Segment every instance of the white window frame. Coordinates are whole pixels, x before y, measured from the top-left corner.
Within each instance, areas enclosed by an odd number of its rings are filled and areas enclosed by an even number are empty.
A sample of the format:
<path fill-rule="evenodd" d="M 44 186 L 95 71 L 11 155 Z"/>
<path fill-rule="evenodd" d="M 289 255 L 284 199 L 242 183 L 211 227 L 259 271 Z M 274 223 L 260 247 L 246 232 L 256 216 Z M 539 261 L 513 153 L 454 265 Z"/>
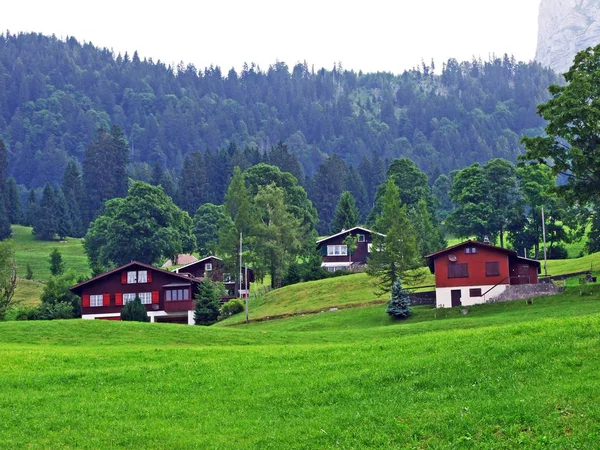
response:
<path fill-rule="evenodd" d="M 140 299 L 142 304 L 152 304 L 152 293 L 150 292 L 144 292 L 136 294 L 140 297 Z"/>
<path fill-rule="evenodd" d="M 347 245 L 328 245 L 327 248 L 327 256 L 347 256 Z"/>
<path fill-rule="evenodd" d="M 213 268 L 212 263 L 205 263 L 205 271 L 207 271 L 208 272 L 213 270 Z"/>
<path fill-rule="evenodd" d="M 137 271 L 128 271 L 127 274 L 127 284 L 136 284 L 137 282 Z"/>
<path fill-rule="evenodd" d="M 103 294 L 99 294 L 95 295 L 90 295 L 90 307 L 102 307 L 104 298 Z"/>
<path fill-rule="evenodd" d="M 137 278 L 137 282 L 140 283 L 147 283 L 148 281 L 147 270 L 142 270 L 144 271 L 138 271 Z"/>
<path fill-rule="evenodd" d="M 135 300 L 136 294 L 137 293 L 124 293 L 123 296 L 123 305 L 124 305 Z"/>
<path fill-rule="evenodd" d="M 357 234 L 358 238 L 357 242 L 366 242 L 366 238 L 364 234 Z"/>

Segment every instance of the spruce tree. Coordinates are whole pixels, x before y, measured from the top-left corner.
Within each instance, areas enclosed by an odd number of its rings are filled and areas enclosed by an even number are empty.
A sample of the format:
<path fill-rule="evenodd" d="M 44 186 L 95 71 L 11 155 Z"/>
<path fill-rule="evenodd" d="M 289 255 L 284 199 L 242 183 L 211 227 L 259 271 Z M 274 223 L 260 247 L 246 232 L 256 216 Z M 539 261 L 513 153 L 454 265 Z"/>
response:
<path fill-rule="evenodd" d="M 195 296 L 195 311 L 194 316 L 196 325 L 210 326 L 218 320 L 219 312 L 219 298 L 216 290 L 213 284 L 210 280 L 203 280 L 199 286 L 199 291 Z"/>
<path fill-rule="evenodd" d="M 71 227 L 70 236 L 79 237 L 83 237 L 87 229 L 87 224 L 84 217 L 85 203 L 85 191 L 82 178 L 78 168 L 75 162 L 72 161 L 68 163 L 63 176 L 62 191 L 65 199 Z"/>
<path fill-rule="evenodd" d="M 399 278 L 408 279 L 414 284 L 422 279 L 424 273 L 420 268 L 422 260 L 420 256 L 417 241 L 417 237 L 408 215 L 406 206 L 401 205 L 398 188 L 391 177 L 390 177 L 385 185 L 381 199 L 381 212 L 376 216 L 375 229 L 378 233 L 373 233 L 373 250 L 368 260 L 367 273 L 377 278 L 377 285 L 381 294 L 389 292 L 394 282 Z M 385 234 L 382 237 L 379 233 Z"/>
<path fill-rule="evenodd" d="M 25 278 L 28 280 L 32 280 L 34 275 L 30 265 L 29 262 L 26 266 L 26 274 Z"/>
<path fill-rule="evenodd" d="M 332 234 L 338 233 L 342 230 L 352 228 L 358 225 L 360 214 L 357 208 L 355 199 L 349 191 L 344 191 L 341 195 L 336 208 L 330 230 Z"/>
<path fill-rule="evenodd" d="M 25 218 L 25 225 L 29 226 L 33 226 L 37 218 L 39 205 L 38 205 L 34 189 L 30 189 L 28 198 L 27 207 Z"/>
<path fill-rule="evenodd" d="M 6 183 L 5 197 L 6 201 L 6 209 L 9 216 L 9 219 L 12 224 L 18 224 L 22 223 L 22 211 L 21 202 L 18 191 L 17 185 L 13 177 L 9 177 Z"/>
<path fill-rule="evenodd" d="M 58 231 L 57 210 L 57 203 L 56 194 L 49 184 L 46 184 L 43 192 L 42 199 L 33 222 L 33 234 L 35 234 L 38 239 L 47 240 L 52 240 Z"/>
<path fill-rule="evenodd" d="M 121 321 L 128 321 L 149 322 L 150 320 L 148 316 L 147 311 L 145 307 L 141 302 L 141 300 L 137 294 L 134 300 L 126 303 L 123 307 L 121 311 Z"/>
<path fill-rule="evenodd" d="M 64 264 L 61 253 L 56 249 L 55 249 L 50 253 L 49 260 L 50 271 L 53 276 L 61 275 L 64 271 Z"/>
<path fill-rule="evenodd" d="M 8 214 L 6 212 L 5 206 L 3 201 L 0 201 L 0 241 L 4 240 L 10 237 L 12 233 L 11 226 Z"/>
<path fill-rule="evenodd" d="M 410 307 L 410 297 L 408 292 L 402 287 L 401 281 L 398 277 L 394 282 L 392 286 L 391 297 L 388 302 L 388 305 L 386 309 L 386 313 L 395 318 L 402 319 L 408 318 L 412 311 Z"/>
<path fill-rule="evenodd" d="M 57 231 L 60 240 L 64 240 L 68 236 L 72 235 L 73 227 L 71 216 L 67 204 L 65 197 L 60 189 L 56 193 L 57 202 L 56 203 L 56 209 Z"/>

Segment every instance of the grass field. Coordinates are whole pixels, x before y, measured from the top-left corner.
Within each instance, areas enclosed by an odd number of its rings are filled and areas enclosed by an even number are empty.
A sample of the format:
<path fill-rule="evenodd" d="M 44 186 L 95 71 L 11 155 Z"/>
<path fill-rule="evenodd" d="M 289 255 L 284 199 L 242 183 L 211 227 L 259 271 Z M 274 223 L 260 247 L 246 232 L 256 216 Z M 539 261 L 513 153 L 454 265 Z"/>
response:
<path fill-rule="evenodd" d="M 287 286 L 270 292 L 264 296 L 250 300 L 250 316 L 255 319 L 285 314 L 294 314 L 315 311 L 323 308 L 340 307 L 377 301 L 387 299 L 387 295 L 376 295 L 377 289 L 374 278 L 370 277 L 365 273 L 353 274 Z M 427 270 L 426 275 L 420 285 L 434 285 L 433 275 Z M 241 316 L 233 316 L 218 325 L 226 325 L 244 320 Z"/>
<path fill-rule="evenodd" d="M 449 310 L 436 318 L 433 311 L 421 307 L 409 321 L 393 322 L 384 315 L 381 306 L 346 310 L 241 327 L 223 328 L 94 321 L 0 322 L 0 447 L 5 448 L 190 448 L 565 448 L 595 448 L 600 439 L 600 413 L 599 398 L 600 291 L 593 286 L 585 297 L 572 290 L 558 297 L 536 300 L 532 306 L 523 302 L 475 307 L 466 317 Z"/>
<path fill-rule="evenodd" d="M 29 264 L 34 274 L 33 280 L 45 281 L 50 277 L 49 262 L 49 255 L 55 248 L 60 251 L 66 269 L 74 269 L 78 274 L 89 275 L 90 271 L 87 257 L 84 252 L 82 240 L 75 238 L 68 238 L 66 242 L 37 240 L 31 233 L 31 228 L 17 225 L 12 225 L 13 234 L 11 240 L 15 247 L 15 256 L 18 267 L 18 277 L 25 277 L 27 264 Z"/>

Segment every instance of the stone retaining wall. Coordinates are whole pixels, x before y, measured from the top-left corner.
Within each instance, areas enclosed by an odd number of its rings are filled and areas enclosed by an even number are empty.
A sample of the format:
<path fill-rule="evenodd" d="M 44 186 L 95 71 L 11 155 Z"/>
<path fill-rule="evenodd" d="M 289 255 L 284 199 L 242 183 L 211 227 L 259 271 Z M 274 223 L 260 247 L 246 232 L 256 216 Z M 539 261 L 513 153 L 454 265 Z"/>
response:
<path fill-rule="evenodd" d="M 540 284 L 520 285 L 514 285 L 510 286 L 501 294 L 497 297 L 489 300 L 491 302 L 501 302 L 545 296 L 554 295 L 565 290 L 551 283 L 538 283 Z"/>

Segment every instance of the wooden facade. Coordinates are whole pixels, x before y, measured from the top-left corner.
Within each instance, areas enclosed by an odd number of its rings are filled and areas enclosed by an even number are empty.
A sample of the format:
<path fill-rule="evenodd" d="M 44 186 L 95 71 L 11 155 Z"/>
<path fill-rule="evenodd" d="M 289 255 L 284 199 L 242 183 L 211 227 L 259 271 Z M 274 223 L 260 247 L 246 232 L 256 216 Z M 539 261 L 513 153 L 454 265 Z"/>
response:
<path fill-rule="evenodd" d="M 175 272 L 184 275 L 188 275 L 200 279 L 208 278 L 215 282 L 219 281 L 224 283 L 228 293 L 222 297 L 222 301 L 227 301 L 233 298 L 238 298 L 240 295 L 239 284 L 236 280 L 237 277 L 233 274 L 229 274 L 224 271 L 222 259 L 212 255 L 181 267 L 175 270 Z M 254 271 L 247 267 L 248 281 L 248 292 L 251 284 L 255 281 Z M 246 283 L 244 278 L 246 274 L 246 268 L 245 266 L 242 275 L 242 285 L 245 289 Z M 242 294 L 246 294 L 246 290 L 242 289 Z"/>
<path fill-rule="evenodd" d="M 149 265 L 137 262 L 130 263 L 74 286 L 70 290 L 82 298 L 82 319 L 101 319 L 118 320 L 123 305 L 138 295 L 142 300 L 151 320 L 170 321 L 185 321 L 193 324 L 194 297 L 198 292 L 199 279 L 159 269 Z"/>
<path fill-rule="evenodd" d="M 317 241 L 317 248 L 321 253 L 323 260 L 322 267 L 330 271 L 343 270 L 359 267 L 366 264 L 369 255 L 370 255 L 374 232 L 362 227 L 355 227 L 348 230 L 344 230 L 336 234 Z M 349 252 L 347 247 L 343 242 L 349 235 L 357 237 L 356 248 L 353 252 Z"/>
<path fill-rule="evenodd" d="M 519 257 L 515 251 L 475 241 L 470 240 L 426 256 L 430 270 L 435 275 L 436 285 L 436 303 L 438 307 L 448 307 L 483 303 L 501 294 L 509 285 L 526 284 L 537 284 L 540 271 L 540 261 Z"/>

